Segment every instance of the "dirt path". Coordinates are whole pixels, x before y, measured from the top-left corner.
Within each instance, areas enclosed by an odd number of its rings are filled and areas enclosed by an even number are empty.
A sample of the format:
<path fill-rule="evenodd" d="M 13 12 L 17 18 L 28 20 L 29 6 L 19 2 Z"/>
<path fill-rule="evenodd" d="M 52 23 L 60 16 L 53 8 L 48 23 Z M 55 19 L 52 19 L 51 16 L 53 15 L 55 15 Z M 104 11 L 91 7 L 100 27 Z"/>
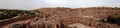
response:
<path fill-rule="evenodd" d="M 26 20 L 34 17 L 36 16 L 32 16 L 28 17 L 21 17 L 13 19 L 12 19 L 5 21 L 0 22 L 0 27 L 10 24 L 16 22 Z"/>
<path fill-rule="evenodd" d="M 73 27 L 80 28 L 93 28 L 79 23 L 76 23 L 74 24 L 67 25 L 70 27 L 75 28 Z"/>

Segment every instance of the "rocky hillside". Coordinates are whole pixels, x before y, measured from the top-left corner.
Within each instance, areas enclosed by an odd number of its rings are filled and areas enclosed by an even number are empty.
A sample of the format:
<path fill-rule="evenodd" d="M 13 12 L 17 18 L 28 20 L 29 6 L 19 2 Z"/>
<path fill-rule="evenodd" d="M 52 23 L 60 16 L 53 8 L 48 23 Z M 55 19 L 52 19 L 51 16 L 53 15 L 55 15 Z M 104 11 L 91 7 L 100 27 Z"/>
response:
<path fill-rule="evenodd" d="M 0 21 L 0 28 L 120 28 L 120 22 L 119 24 L 120 20 L 120 8 L 116 8 L 106 7 L 99 7 L 85 8 L 74 8 L 76 9 L 68 8 L 64 8 L 59 7 L 55 8 L 43 8 L 32 10 L 30 11 L 35 13 L 35 15 L 33 16 L 20 16 L 16 18 L 12 18 L 8 20 L 2 21 Z"/>

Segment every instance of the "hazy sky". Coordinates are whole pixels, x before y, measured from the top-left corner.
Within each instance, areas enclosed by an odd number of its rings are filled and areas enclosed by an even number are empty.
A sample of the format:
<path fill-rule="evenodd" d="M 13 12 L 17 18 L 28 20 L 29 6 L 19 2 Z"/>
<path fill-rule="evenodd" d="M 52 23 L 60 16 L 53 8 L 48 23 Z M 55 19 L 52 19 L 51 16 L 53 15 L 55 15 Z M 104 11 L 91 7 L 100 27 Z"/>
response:
<path fill-rule="evenodd" d="M 85 7 L 89 7 L 102 6 L 115 7 L 120 7 L 120 0 L 0 0 L 0 8 L 3 8 L 8 9 L 6 8 L 11 9 L 32 9 L 44 7 L 69 7 L 74 8 Z"/>

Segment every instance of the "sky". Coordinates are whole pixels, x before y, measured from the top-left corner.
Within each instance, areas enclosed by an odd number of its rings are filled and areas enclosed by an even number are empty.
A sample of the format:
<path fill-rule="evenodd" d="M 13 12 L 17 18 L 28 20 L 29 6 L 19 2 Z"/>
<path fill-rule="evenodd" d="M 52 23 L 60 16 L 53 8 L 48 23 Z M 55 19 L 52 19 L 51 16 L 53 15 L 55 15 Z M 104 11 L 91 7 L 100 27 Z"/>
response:
<path fill-rule="evenodd" d="M 120 7 L 120 0 L 0 0 L 0 8 L 5 9 L 25 9 L 29 10 L 34 9 L 46 7 L 67 7 L 74 8 L 87 7 L 96 7 L 101 6 L 114 7 Z"/>

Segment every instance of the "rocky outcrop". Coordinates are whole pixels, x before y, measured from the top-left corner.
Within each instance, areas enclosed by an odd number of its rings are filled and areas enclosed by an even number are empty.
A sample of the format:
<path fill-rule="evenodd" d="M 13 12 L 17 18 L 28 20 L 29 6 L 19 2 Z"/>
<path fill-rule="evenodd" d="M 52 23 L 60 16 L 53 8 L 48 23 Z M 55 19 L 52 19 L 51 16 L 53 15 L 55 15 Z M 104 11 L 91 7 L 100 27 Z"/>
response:
<path fill-rule="evenodd" d="M 68 8 L 43 8 L 34 10 L 31 11 L 36 12 L 37 15 L 33 16 L 25 17 L 21 17 L 14 19 L 8 20 L 10 21 L 0 22 L 0 28 L 120 28 L 118 25 L 104 22 L 99 22 L 100 19 L 105 19 L 110 15 L 120 15 L 120 8 L 78 8 L 74 9 Z"/>

